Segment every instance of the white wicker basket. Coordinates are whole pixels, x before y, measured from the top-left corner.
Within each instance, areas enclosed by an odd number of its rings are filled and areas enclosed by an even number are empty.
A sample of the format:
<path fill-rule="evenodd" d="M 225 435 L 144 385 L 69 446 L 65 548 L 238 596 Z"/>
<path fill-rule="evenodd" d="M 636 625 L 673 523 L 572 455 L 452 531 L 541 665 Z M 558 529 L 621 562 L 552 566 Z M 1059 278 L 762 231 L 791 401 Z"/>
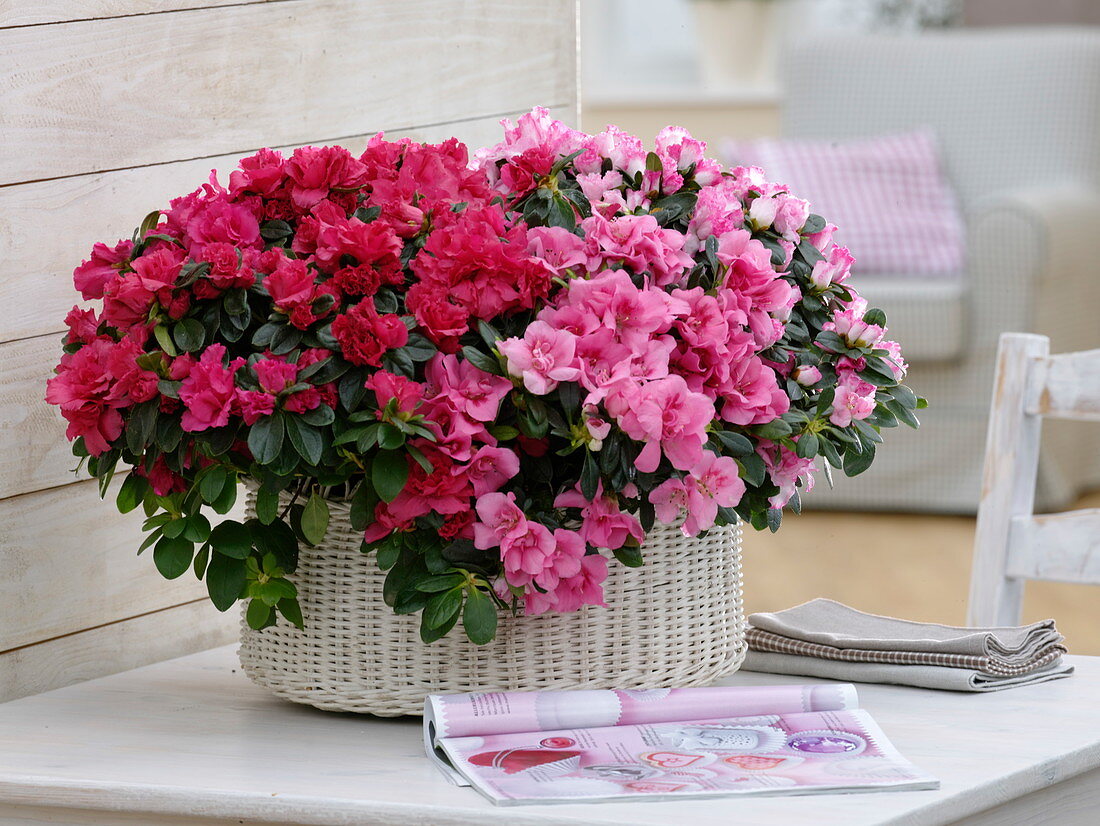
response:
<path fill-rule="evenodd" d="M 656 688 L 704 685 L 737 669 L 745 656 L 745 624 L 742 600 L 741 527 L 714 528 L 703 537 L 685 538 L 678 528 L 657 525 L 646 540 L 644 567 L 632 569 L 612 561 L 604 592 L 608 608 L 586 607 L 575 613 L 523 617 L 502 613 L 496 639 L 484 647 L 469 643 L 459 627 L 441 640 L 426 646 L 419 638 L 419 615 L 395 615 L 381 598 L 384 577 L 373 556 L 360 553 L 361 535 L 351 529 L 346 504 L 332 502 L 329 532 L 322 547 L 303 547 L 295 580 L 306 626 L 302 632 L 283 620 L 262 631 L 251 630 L 243 620 L 240 662 L 251 679 L 283 698 L 328 710 L 362 712 L 385 716 L 421 713 L 426 693 L 567 688 Z"/>

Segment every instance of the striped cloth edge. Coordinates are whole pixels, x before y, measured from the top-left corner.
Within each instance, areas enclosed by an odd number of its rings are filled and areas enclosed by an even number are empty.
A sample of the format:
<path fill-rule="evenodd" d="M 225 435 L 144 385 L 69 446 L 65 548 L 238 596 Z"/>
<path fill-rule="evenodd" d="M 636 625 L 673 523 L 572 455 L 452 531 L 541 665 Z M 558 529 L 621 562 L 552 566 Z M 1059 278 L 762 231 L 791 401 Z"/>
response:
<path fill-rule="evenodd" d="M 830 660 L 854 662 L 867 662 L 897 665 L 915 665 L 947 667 L 974 670 L 991 676 L 1004 677 L 1024 675 L 1050 664 L 1068 651 L 1064 646 L 1056 642 L 1039 650 L 1034 657 L 1023 663 L 1015 664 L 987 657 L 936 652 L 921 652 L 854 649 L 842 649 L 787 637 L 758 629 L 750 626 L 745 634 L 749 648 L 757 651 L 813 657 Z"/>

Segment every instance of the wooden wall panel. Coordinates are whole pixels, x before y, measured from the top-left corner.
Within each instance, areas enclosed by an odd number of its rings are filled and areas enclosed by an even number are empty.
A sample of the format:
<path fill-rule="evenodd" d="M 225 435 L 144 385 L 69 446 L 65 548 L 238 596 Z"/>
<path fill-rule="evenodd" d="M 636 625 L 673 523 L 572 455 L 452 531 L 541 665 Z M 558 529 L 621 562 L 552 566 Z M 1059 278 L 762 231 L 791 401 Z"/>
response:
<path fill-rule="evenodd" d="M 111 242 L 128 236 L 150 210 L 167 206 L 170 199 L 193 190 L 205 182 L 211 169 L 217 169 L 224 183 L 239 158 L 254 151 L 259 145 L 216 157 L 0 187 L 0 306 L 6 309 L 0 321 L 0 343 L 64 330 L 63 317 L 80 296 L 73 290 L 71 272 L 86 257 L 95 241 Z M 432 142 L 455 135 L 473 147 L 497 142 L 502 134 L 497 114 L 447 123 L 394 130 L 387 135 Z M 352 150 L 361 150 L 370 135 L 360 135 L 338 141 Z M 562 118 L 572 117 L 567 107 L 554 110 Z M 289 153 L 295 145 L 277 147 Z M 515 118 L 518 110 L 507 115 Z"/>
<path fill-rule="evenodd" d="M 96 482 L 87 482 L 0 500 L 0 617 L 0 652 L 163 608 L 206 598 L 206 588 L 190 572 L 176 580 L 164 581 L 154 566 L 151 549 L 138 558 L 135 553 L 143 540 L 141 511 L 119 514 L 112 505 L 121 480 L 114 481 L 105 502 L 99 499 Z M 243 515 L 243 491 L 235 515 Z M 207 508 L 206 513 L 214 524 L 220 519 Z"/>
<path fill-rule="evenodd" d="M 249 3 L 278 2 L 282 0 L 157 0 L 155 5 L 148 0 L 33 0 L 4 0 L 0 5 L 0 28 L 20 26 L 36 26 L 52 23 L 130 16 Z"/>
<path fill-rule="evenodd" d="M 335 140 L 372 131 L 522 109 L 536 103 L 548 106 L 572 105 L 575 101 L 574 30 L 561 24 L 573 6 L 572 0 L 402 0 L 364 3 L 354 0 L 288 0 L 284 2 L 210 8 L 204 10 L 0 30 L 0 129 L 12 146 L 34 147 L 35 152 L 0 152 L 0 185 L 226 153 L 263 145 Z"/>
<path fill-rule="evenodd" d="M 167 608 L 7 652 L 0 652 L 0 702 L 39 693 L 94 678 L 231 643 L 238 635 L 239 613 L 232 609 L 224 614 L 217 612 L 206 599 Z"/>

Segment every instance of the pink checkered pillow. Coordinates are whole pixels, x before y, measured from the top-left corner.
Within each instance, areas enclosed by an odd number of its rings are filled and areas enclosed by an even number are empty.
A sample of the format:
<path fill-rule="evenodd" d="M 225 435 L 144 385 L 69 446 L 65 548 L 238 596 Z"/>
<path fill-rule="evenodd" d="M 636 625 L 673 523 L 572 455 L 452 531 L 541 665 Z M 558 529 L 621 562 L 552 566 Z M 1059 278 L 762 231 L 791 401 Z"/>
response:
<path fill-rule="evenodd" d="M 942 173 L 935 136 L 929 130 L 839 143 L 822 141 L 762 139 L 729 143 L 727 150 L 730 164 L 763 167 L 769 179 L 784 182 L 794 194 L 809 201 L 812 209 L 839 227 L 834 240 L 850 249 L 860 271 L 868 273 L 950 276 L 961 274 L 964 260 L 963 224 L 952 189 Z"/>

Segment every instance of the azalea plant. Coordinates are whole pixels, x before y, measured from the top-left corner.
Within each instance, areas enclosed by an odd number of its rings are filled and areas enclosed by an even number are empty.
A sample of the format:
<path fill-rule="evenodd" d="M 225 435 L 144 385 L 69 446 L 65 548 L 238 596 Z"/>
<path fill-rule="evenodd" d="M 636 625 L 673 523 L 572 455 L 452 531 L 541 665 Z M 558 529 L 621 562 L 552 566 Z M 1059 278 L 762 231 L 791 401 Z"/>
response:
<path fill-rule="evenodd" d="M 853 258 L 831 240 L 835 228 L 757 168 L 721 169 L 682 128 L 663 129 L 653 150 L 613 127 L 591 137 L 536 110 L 505 126 L 504 141 L 473 155 L 455 139 L 434 146 L 374 137 L 359 157 L 340 147 L 306 147 L 286 156 L 266 149 L 242 160 L 224 187 L 216 179 L 148 216 L 130 240 L 98 245 L 73 274 L 77 290 L 102 306 L 70 311 L 63 355 L 46 393 L 68 422 L 68 436 L 105 493 L 117 468 L 131 468 L 116 495 L 120 511 L 145 510 L 146 549 L 168 579 L 194 570 L 220 611 L 245 598 L 250 626 L 304 622 L 292 578 L 300 547 L 324 541 L 334 499 L 350 503 L 350 521 L 387 575 L 384 598 L 399 613 L 421 612 L 421 638 L 430 643 L 459 624 L 477 644 L 493 639 L 500 608 L 565 612 L 600 603 L 609 564 L 640 566 L 654 521 L 680 523 L 687 536 L 739 520 L 772 530 L 813 484 L 816 463 L 856 475 L 872 464 L 882 428 L 916 424 L 917 397 L 903 384 L 906 368 L 897 344 L 885 339 L 885 317 L 859 297 L 848 280 Z M 212 523 L 206 513 L 229 514 L 243 480 L 256 490 L 252 516 Z"/>

